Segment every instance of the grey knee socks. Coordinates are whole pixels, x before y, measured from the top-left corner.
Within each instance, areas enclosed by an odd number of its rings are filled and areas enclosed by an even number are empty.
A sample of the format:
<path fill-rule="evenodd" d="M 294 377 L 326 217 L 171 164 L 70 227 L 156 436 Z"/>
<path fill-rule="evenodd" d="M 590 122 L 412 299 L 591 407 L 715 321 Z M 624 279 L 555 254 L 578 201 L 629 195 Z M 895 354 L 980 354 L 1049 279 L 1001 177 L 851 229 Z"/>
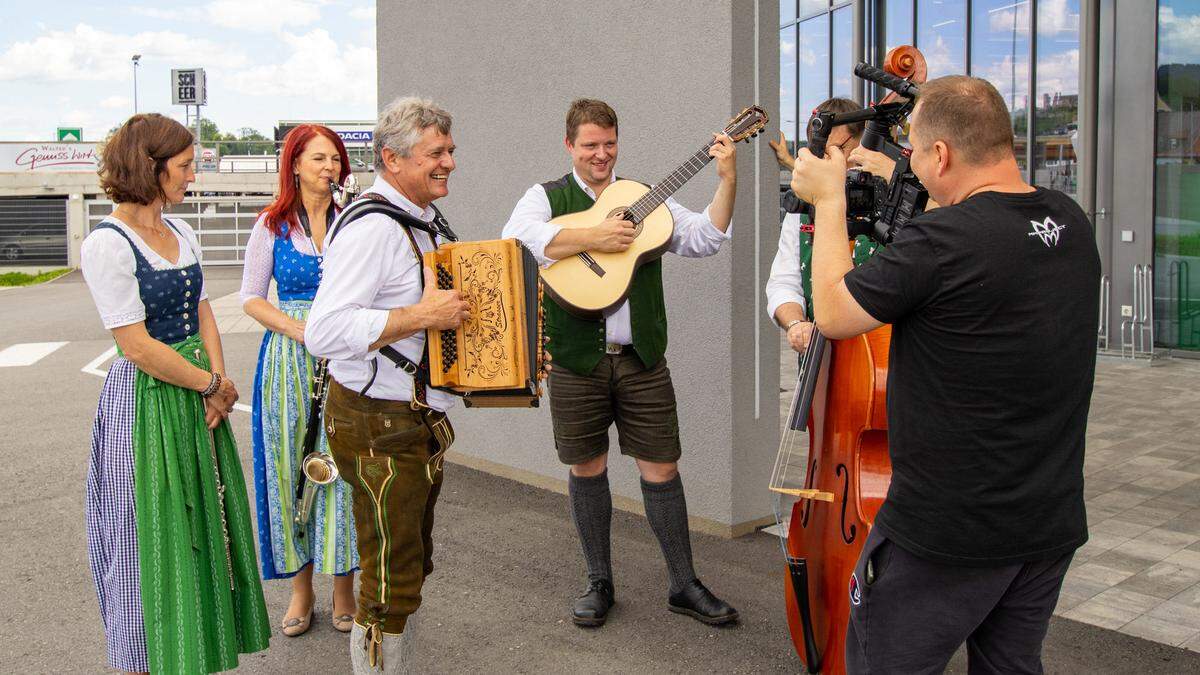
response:
<path fill-rule="evenodd" d="M 671 592 L 675 593 L 696 578 L 693 565 L 688 524 L 687 508 L 681 478 L 677 475 L 672 479 L 662 483 L 651 483 L 642 478 L 641 485 L 647 518 L 652 530 L 658 539 L 667 565 Z"/>
<path fill-rule="evenodd" d="M 610 548 L 610 529 L 612 510 L 612 499 L 606 472 L 594 477 L 579 477 L 571 473 L 568 480 L 568 488 L 572 517 L 577 529 L 587 567 L 589 580 L 612 579 Z"/>

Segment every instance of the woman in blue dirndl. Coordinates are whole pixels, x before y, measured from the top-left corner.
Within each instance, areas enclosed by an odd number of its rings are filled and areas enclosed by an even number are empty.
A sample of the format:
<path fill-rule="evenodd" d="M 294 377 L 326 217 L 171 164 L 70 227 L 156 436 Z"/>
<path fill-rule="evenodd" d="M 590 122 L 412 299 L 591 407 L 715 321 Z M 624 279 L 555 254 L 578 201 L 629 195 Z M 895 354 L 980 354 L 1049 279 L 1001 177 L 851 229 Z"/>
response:
<path fill-rule="evenodd" d="M 305 526 L 296 525 L 296 495 L 306 479 L 301 472 L 304 433 L 309 423 L 311 389 L 316 362 L 303 345 L 304 324 L 320 281 L 324 236 L 335 215 L 329 184 L 340 182 L 350 173 L 345 148 L 339 137 L 326 127 L 304 123 L 288 132 L 280 157 L 279 197 L 263 212 L 247 244 L 241 294 L 244 310 L 266 328 L 259 356 L 253 392 L 252 429 L 260 557 L 263 579 L 292 579 L 292 597 L 280 626 L 284 635 L 291 637 L 303 634 L 310 628 L 315 602 L 312 580 L 313 572 L 333 575 L 332 624 L 337 631 L 350 632 L 356 610 L 352 575 L 359 565 L 351 505 L 351 488 L 341 479 L 316 488 L 315 505 Z M 315 451 L 329 453 L 323 425 L 319 424 Z M 267 299 L 272 279 L 277 286 L 278 307 Z"/>

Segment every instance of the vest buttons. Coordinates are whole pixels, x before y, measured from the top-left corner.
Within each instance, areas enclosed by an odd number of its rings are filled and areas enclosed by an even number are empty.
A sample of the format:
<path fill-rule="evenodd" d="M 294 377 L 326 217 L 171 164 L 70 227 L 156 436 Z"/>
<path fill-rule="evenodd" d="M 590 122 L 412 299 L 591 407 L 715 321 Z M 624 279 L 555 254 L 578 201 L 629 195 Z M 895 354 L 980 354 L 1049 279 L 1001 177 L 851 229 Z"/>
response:
<path fill-rule="evenodd" d="M 191 297 L 191 293 L 190 291 L 186 291 L 185 293 L 185 297 Z"/>
<path fill-rule="evenodd" d="M 181 270 L 181 276 L 187 276 L 187 271 L 185 270 Z"/>
<path fill-rule="evenodd" d="M 184 326 L 184 330 L 190 330 L 190 324 L 185 324 Z"/>
<path fill-rule="evenodd" d="M 190 286 L 191 284 L 191 280 L 189 279 L 184 281 L 186 286 Z"/>
<path fill-rule="evenodd" d="M 185 313 L 182 314 L 182 318 L 184 319 L 188 319 L 189 318 L 189 314 L 185 312 Z"/>

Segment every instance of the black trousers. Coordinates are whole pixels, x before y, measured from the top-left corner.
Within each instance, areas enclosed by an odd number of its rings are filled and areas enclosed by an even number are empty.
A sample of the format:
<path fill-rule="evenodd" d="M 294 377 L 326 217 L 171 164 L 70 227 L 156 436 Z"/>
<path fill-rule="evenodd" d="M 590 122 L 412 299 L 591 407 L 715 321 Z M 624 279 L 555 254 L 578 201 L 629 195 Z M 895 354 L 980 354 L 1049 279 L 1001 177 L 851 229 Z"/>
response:
<path fill-rule="evenodd" d="M 962 642 L 967 642 L 970 673 L 1042 673 L 1041 646 L 1073 553 L 1053 559 L 996 567 L 963 567 L 932 562 L 915 556 L 887 539 L 876 527 L 870 533 L 850 583 L 851 609 L 846 641 L 846 657 L 848 673 L 941 673 Z"/>

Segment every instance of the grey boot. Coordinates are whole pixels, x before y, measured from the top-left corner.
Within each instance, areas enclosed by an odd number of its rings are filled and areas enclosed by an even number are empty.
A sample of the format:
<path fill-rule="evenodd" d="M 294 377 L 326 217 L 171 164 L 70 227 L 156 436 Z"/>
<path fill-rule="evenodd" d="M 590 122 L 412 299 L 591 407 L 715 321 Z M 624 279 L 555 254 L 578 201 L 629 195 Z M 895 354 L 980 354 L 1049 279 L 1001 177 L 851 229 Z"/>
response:
<path fill-rule="evenodd" d="M 350 634 L 350 652 L 353 675 L 400 675 L 412 672 L 412 643 L 415 624 L 415 615 L 410 617 L 402 634 L 383 634 L 380 646 L 379 659 L 375 667 L 371 667 L 366 637 L 367 631 L 356 622 Z"/>

